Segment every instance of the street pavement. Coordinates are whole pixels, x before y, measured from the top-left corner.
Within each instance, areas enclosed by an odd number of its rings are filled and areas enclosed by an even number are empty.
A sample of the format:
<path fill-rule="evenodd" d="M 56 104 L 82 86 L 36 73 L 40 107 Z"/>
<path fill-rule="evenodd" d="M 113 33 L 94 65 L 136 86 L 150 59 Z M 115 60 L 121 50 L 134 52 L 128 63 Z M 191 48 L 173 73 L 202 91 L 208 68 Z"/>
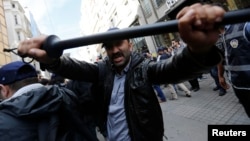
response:
<path fill-rule="evenodd" d="M 162 109 L 164 121 L 164 126 L 165 130 L 164 134 L 167 138 L 167 140 L 164 136 L 164 141 L 207 141 L 208 131 L 208 125 L 250 125 L 250 118 L 248 118 L 242 106 L 233 92 L 231 88 L 227 90 L 227 94 L 223 96 L 219 96 L 219 91 L 213 91 L 213 87 L 215 87 L 214 81 L 209 74 L 202 75 L 208 78 L 203 79 L 199 82 L 200 86 L 200 90 L 196 92 L 192 92 L 192 97 L 190 98 L 186 97 L 183 91 L 178 91 L 178 100 L 167 100 L 167 102 L 160 103 Z M 170 99 L 170 93 L 166 87 L 162 87 L 166 97 Z M 103 137 L 99 133 L 98 135 L 99 141 L 104 141 Z M 186 85 L 189 89 L 191 85 L 187 82 L 185 82 Z"/>
<path fill-rule="evenodd" d="M 250 124 L 250 118 L 248 118 L 242 106 L 233 92 L 232 88 L 227 90 L 227 94 L 223 96 L 219 96 L 219 91 L 212 91 L 215 85 L 213 80 L 209 74 L 202 75 L 208 78 L 207 79 L 203 79 L 199 82 L 200 86 L 200 90 L 196 92 L 192 92 L 192 98 L 185 97 L 184 92 L 178 90 L 179 99 L 173 101 L 169 100 L 166 102 L 160 104 L 162 109 L 164 120 L 165 134 L 169 140 L 166 141 L 207 141 L 208 133 L 208 125 L 241 125 Z M 170 97 L 170 94 L 166 88 L 163 88 L 164 91 L 167 97 Z M 190 87 L 189 83 L 184 82 L 188 88 Z"/>

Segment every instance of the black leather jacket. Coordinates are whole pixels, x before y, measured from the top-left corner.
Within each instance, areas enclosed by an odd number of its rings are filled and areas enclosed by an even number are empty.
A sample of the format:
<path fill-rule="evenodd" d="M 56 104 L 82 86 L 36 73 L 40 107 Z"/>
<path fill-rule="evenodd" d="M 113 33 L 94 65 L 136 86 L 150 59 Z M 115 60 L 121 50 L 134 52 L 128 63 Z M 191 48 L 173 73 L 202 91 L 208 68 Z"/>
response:
<path fill-rule="evenodd" d="M 214 48 L 210 53 L 200 56 L 193 55 L 186 47 L 181 54 L 176 55 L 171 59 L 159 62 L 147 61 L 143 56 L 136 54 L 132 54 L 131 58 L 132 58 L 130 67 L 125 79 L 125 109 L 130 136 L 133 141 L 162 141 L 164 132 L 162 112 L 158 101 L 152 87 L 152 84 L 178 83 L 192 78 L 198 76 L 203 73 L 206 73 L 221 60 L 221 54 Z M 59 74 L 68 78 L 82 80 L 100 84 L 100 93 L 99 100 L 100 98 L 101 118 L 104 125 L 107 120 L 107 116 L 109 103 L 113 86 L 114 74 L 115 74 L 114 70 L 109 62 L 105 61 L 101 63 L 93 64 L 82 61 L 78 61 L 67 57 L 61 57 L 59 62 L 56 67 L 50 69 Z M 103 77 L 99 76 L 103 75 Z"/>

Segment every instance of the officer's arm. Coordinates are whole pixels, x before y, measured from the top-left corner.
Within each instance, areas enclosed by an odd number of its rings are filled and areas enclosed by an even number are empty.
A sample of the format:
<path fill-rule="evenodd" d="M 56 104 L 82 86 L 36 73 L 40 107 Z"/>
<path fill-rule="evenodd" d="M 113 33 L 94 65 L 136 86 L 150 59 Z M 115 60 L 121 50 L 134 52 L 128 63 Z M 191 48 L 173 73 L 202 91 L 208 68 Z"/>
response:
<path fill-rule="evenodd" d="M 227 83 L 225 78 L 224 75 L 224 67 L 221 61 L 217 66 L 218 70 L 218 76 L 220 85 L 225 89 L 229 89 L 230 87 L 228 83 Z"/>
<path fill-rule="evenodd" d="M 218 77 L 224 77 L 224 67 L 221 61 L 217 66 L 218 70 Z"/>

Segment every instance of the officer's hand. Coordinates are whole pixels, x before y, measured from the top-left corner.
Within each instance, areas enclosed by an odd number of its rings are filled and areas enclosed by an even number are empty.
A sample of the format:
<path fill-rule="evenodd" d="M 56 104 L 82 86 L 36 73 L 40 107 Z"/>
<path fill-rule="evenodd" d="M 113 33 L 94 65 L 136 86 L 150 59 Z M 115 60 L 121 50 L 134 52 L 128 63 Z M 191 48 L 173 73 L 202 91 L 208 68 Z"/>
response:
<path fill-rule="evenodd" d="M 226 81 L 224 77 L 219 77 L 219 82 L 222 88 L 223 87 L 225 89 L 229 89 L 230 87 L 230 86 Z"/>
<path fill-rule="evenodd" d="M 190 50 L 194 53 L 203 53 L 209 51 L 214 44 L 215 44 L 219 37 L 219 29 L 215 25 L 216 22 L 220 22 L 221 21 L 223 17 L 225 12 L 221 7 L 209 5 L 208 5 L 195 4 L 190 6 L 183 9 L 178 13 L 177 18 L 179 21 L 178 27 L 181 38 L 187 43 Z"/>

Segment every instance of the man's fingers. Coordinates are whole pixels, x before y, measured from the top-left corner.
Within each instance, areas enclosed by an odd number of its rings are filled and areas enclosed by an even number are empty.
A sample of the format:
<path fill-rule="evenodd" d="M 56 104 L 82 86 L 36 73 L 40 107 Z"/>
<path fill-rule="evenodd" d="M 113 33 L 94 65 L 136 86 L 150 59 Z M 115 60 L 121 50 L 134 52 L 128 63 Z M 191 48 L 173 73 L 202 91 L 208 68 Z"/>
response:
<path fill-rule="evenodd" d="M 39 49 L 41 48 L 44 41 L 46 40 L 47 36 L 38 36 L 40 37 L 29 39 L 27 39 L 19 43 L 18 50 L 17 50 L 19 55 L 22 56 L 27 56 L 32 57 L 32 55 L 30 53 L 30 49 L 36 48 Z"/>
<path fill-rule="evenodd" d="M 185 39 L 185 37 L 190 35 L 191 32 L 189 31 L 192 31 L 192 24 L 189 23 L 192 23 L 194 21 L 195 17 L 195 11 L 193 9 L 189 9 L 179 20 L 178 29 L 179 27 L 179 33 L 180 31 L 182 36 L 184 37 L 181 37 Z"/>
<path fill-rule="evenodd" d="M 31 49 L 30 49 L 28 53 L 29 55 L 29 57 L 34 58 L 36 60 L 45 64 L 50 62 L 50 59 L 47 55 L 46 51 L 44 50 L 42 50 L 37 48 L 33 48 Z"/>

